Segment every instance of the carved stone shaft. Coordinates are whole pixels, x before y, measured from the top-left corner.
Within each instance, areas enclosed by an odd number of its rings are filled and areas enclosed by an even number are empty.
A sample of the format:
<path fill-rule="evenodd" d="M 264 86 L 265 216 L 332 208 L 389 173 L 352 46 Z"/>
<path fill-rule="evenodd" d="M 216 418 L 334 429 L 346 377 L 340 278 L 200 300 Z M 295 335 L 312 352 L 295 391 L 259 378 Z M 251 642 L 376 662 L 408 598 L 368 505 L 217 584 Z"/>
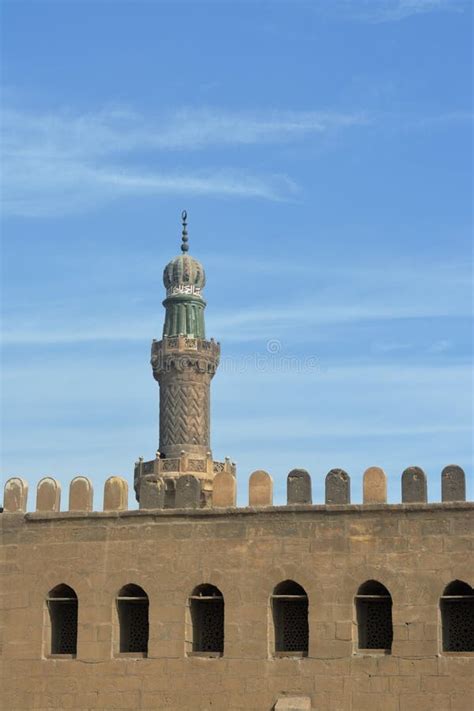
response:
<path fill-rule="evenodd" d="M 201 339 L 176 337 L 153 343 L 151 360 L 154 376 L 160 386 L 160 434 L 159 449 L 163 457 L 168 458 L 179 457 L 182 452 L 206 456 L 210 449 L 210 384 L 218 366 L 220 351 L 219 344 Z"/>

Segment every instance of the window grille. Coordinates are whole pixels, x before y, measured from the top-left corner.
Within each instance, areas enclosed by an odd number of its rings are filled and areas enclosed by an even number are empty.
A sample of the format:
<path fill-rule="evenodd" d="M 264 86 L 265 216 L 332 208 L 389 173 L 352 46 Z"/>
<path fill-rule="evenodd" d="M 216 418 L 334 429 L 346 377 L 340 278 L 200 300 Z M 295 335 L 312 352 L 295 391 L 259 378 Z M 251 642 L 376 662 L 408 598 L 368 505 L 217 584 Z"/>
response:
<path fill-rule="evenodd" d="M 362 650 L 378 650 L 387 652 L 391 651 L 393 636 L 392 613 L 392 599 L 387 589 L 381 584 L 375 581 L 369 581 L 360 587 L 356 599 L 356 604 L 358 631 L 358 647 Z"/>
<path fill-rule="evenodd" d="M 190 597 L 190 603 L 191 617 L 193 632 L 193 652 L 210 653 L 222 655 L 224 650 L 224 599 L 221 593 L 216 587 L 209 585 L 205 585 L 197 588 Z"/>
<path fill-rule="evenodd" d="M 117 598 L 117 602 L 120 631 L 120 653 L 137 653 L 146 654 L 148 650 L 149 624 L 148 616 L 149 610 L 149 602 L 148 597 L 141 587 L 130 585 L 122 589 Z"/>
<path fill-rule="evenodd" d="M 56 654 L 75 655 L 77 652 L 77 632 L 78 602 L 76 593 L 68 585 L 60 585 L 50 592 L 47 599 L 47 604 L 49 612 L 51 625 L 51 654 Z"/>
<path fill-rule="evenodd" d="M 309 632 L 308 627 L 308 601 L 307 594 L 301 586 L 291 581 L 286 581 L 276 587 L 272 597 L 272 606 L 275 640 L 275 653 L 279 654 L 293 653 L 307 655 L 308 651 Z"/>
<path fill-rule="evenodd" d="M 447 587 L 440 601 L 442 625 L 443 651 L 454 652 L 474 652 L 474 590 L 467 584 L 456 580 Z"/>

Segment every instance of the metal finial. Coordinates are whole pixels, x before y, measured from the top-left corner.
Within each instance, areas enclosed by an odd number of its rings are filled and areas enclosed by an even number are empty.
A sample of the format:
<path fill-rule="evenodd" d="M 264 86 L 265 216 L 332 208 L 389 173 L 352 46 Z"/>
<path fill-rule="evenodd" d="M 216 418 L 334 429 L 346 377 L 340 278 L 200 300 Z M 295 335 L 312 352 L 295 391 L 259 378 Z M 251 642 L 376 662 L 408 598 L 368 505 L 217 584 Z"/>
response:
<path fill-rule="evenodd" d="M 182 238 L 181 251 L 184 253 L 189 250 L 188 240 L 187 225 L 187 213 L 184 209 L 181 214 L 182 224 Z"/>

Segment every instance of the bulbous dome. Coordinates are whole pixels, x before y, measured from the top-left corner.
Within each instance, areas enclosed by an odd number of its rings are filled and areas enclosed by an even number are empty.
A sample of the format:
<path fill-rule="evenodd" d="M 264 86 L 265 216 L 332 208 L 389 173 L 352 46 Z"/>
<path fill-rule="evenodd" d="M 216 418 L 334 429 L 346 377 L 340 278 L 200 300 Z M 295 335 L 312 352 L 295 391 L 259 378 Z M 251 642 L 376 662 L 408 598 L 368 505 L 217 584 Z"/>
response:
<path fill-rule="evenodd" d="M 201 263 L 196 259 L 186 254 L 181 254 L 170 261 L 164 269 L 163 278 L 164 287 L 168 290 L 173 287 L 183 286 L 187 285 L 202 288 L 205 286 L 206 279 L 204 269 Z"/>
<path fill-rule="evenodd" d="M 187 254 L 189 249 L 187 227 L 187 212 L 183 209 L 182 216 L 182 242 L 181 246 L 182 254 L 171 260 L 164 270 L 163 277 L 163 282 L 168 294 L 173 293 L 192 293 L 200 296 L 200 291 L 205 285 L 206 278 L 203 266 L 199 261 Z M 193 287 L 188 289 L 185 287 Z"/>

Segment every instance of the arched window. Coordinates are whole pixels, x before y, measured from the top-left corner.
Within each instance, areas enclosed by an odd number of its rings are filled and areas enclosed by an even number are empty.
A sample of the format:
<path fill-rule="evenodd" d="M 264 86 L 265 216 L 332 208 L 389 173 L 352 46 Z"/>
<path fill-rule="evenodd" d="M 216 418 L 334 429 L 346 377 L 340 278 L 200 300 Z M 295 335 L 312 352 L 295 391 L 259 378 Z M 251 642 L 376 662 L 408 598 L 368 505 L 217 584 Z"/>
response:
<path fill-rule="evenodd" d="M 47 598 L 47 605 L 50 617 L 51 631 L 51 638 L 50 653 L 53 655 L 75 655 L 77 651 L 77 635 L 78 601 L 77 596 L 74 590 L 70 587 L 64 584 L 60 584 L 50 591 Z"/>
<path fill-rule="evenodd" d="M 197 653 L 221 656 L 224 650 L 224 597 L 218 588 L 212 585 L 204 584 L 195 588 L 189 599 L 189 603 L 192 631 L 192 652 Z"/>
<path fill-rule="evenodd" d="M 309 630 L 308 625 L 308 598 L 304 589 L 294 581 L 288 580 L 278 584 L 275 588 L 271 598 L 272 602 L 272 611 L 275 641 L 275 652 L 276 656 L 297 655 L 307 656 L 308 651 Z"/>
<path fill-rule="evenodd" d="M 137 653 L 146 655 L 148 648 L 149 624 L 148 618 L 149 606 L 148 596 L 142 588 L 134 584 L 130 584 L 125 586 L 121 589 L 117 598 L 117 604 L 120 632 L 120 636 L 119 649 L 120 653 Z"/>
<path fill-rule="evenodd" d="M 467 583 L 457 580 L 450 583 L 446 588 L 440 601 L 440 605 L 442 624 L 443 651 L 454 652 L 474 652 L 474 589 Z"/>
<path fill-rule="evenodd" d="M 375 580 L 370 580 L 361 585 L 356 596 L 356 608 L 358 631 L 358 650 L 376 650 L 387 653 L 391 652 L 393 635 L 392 616 L 392 601 L 390 593 L 385 586 Z"/>

